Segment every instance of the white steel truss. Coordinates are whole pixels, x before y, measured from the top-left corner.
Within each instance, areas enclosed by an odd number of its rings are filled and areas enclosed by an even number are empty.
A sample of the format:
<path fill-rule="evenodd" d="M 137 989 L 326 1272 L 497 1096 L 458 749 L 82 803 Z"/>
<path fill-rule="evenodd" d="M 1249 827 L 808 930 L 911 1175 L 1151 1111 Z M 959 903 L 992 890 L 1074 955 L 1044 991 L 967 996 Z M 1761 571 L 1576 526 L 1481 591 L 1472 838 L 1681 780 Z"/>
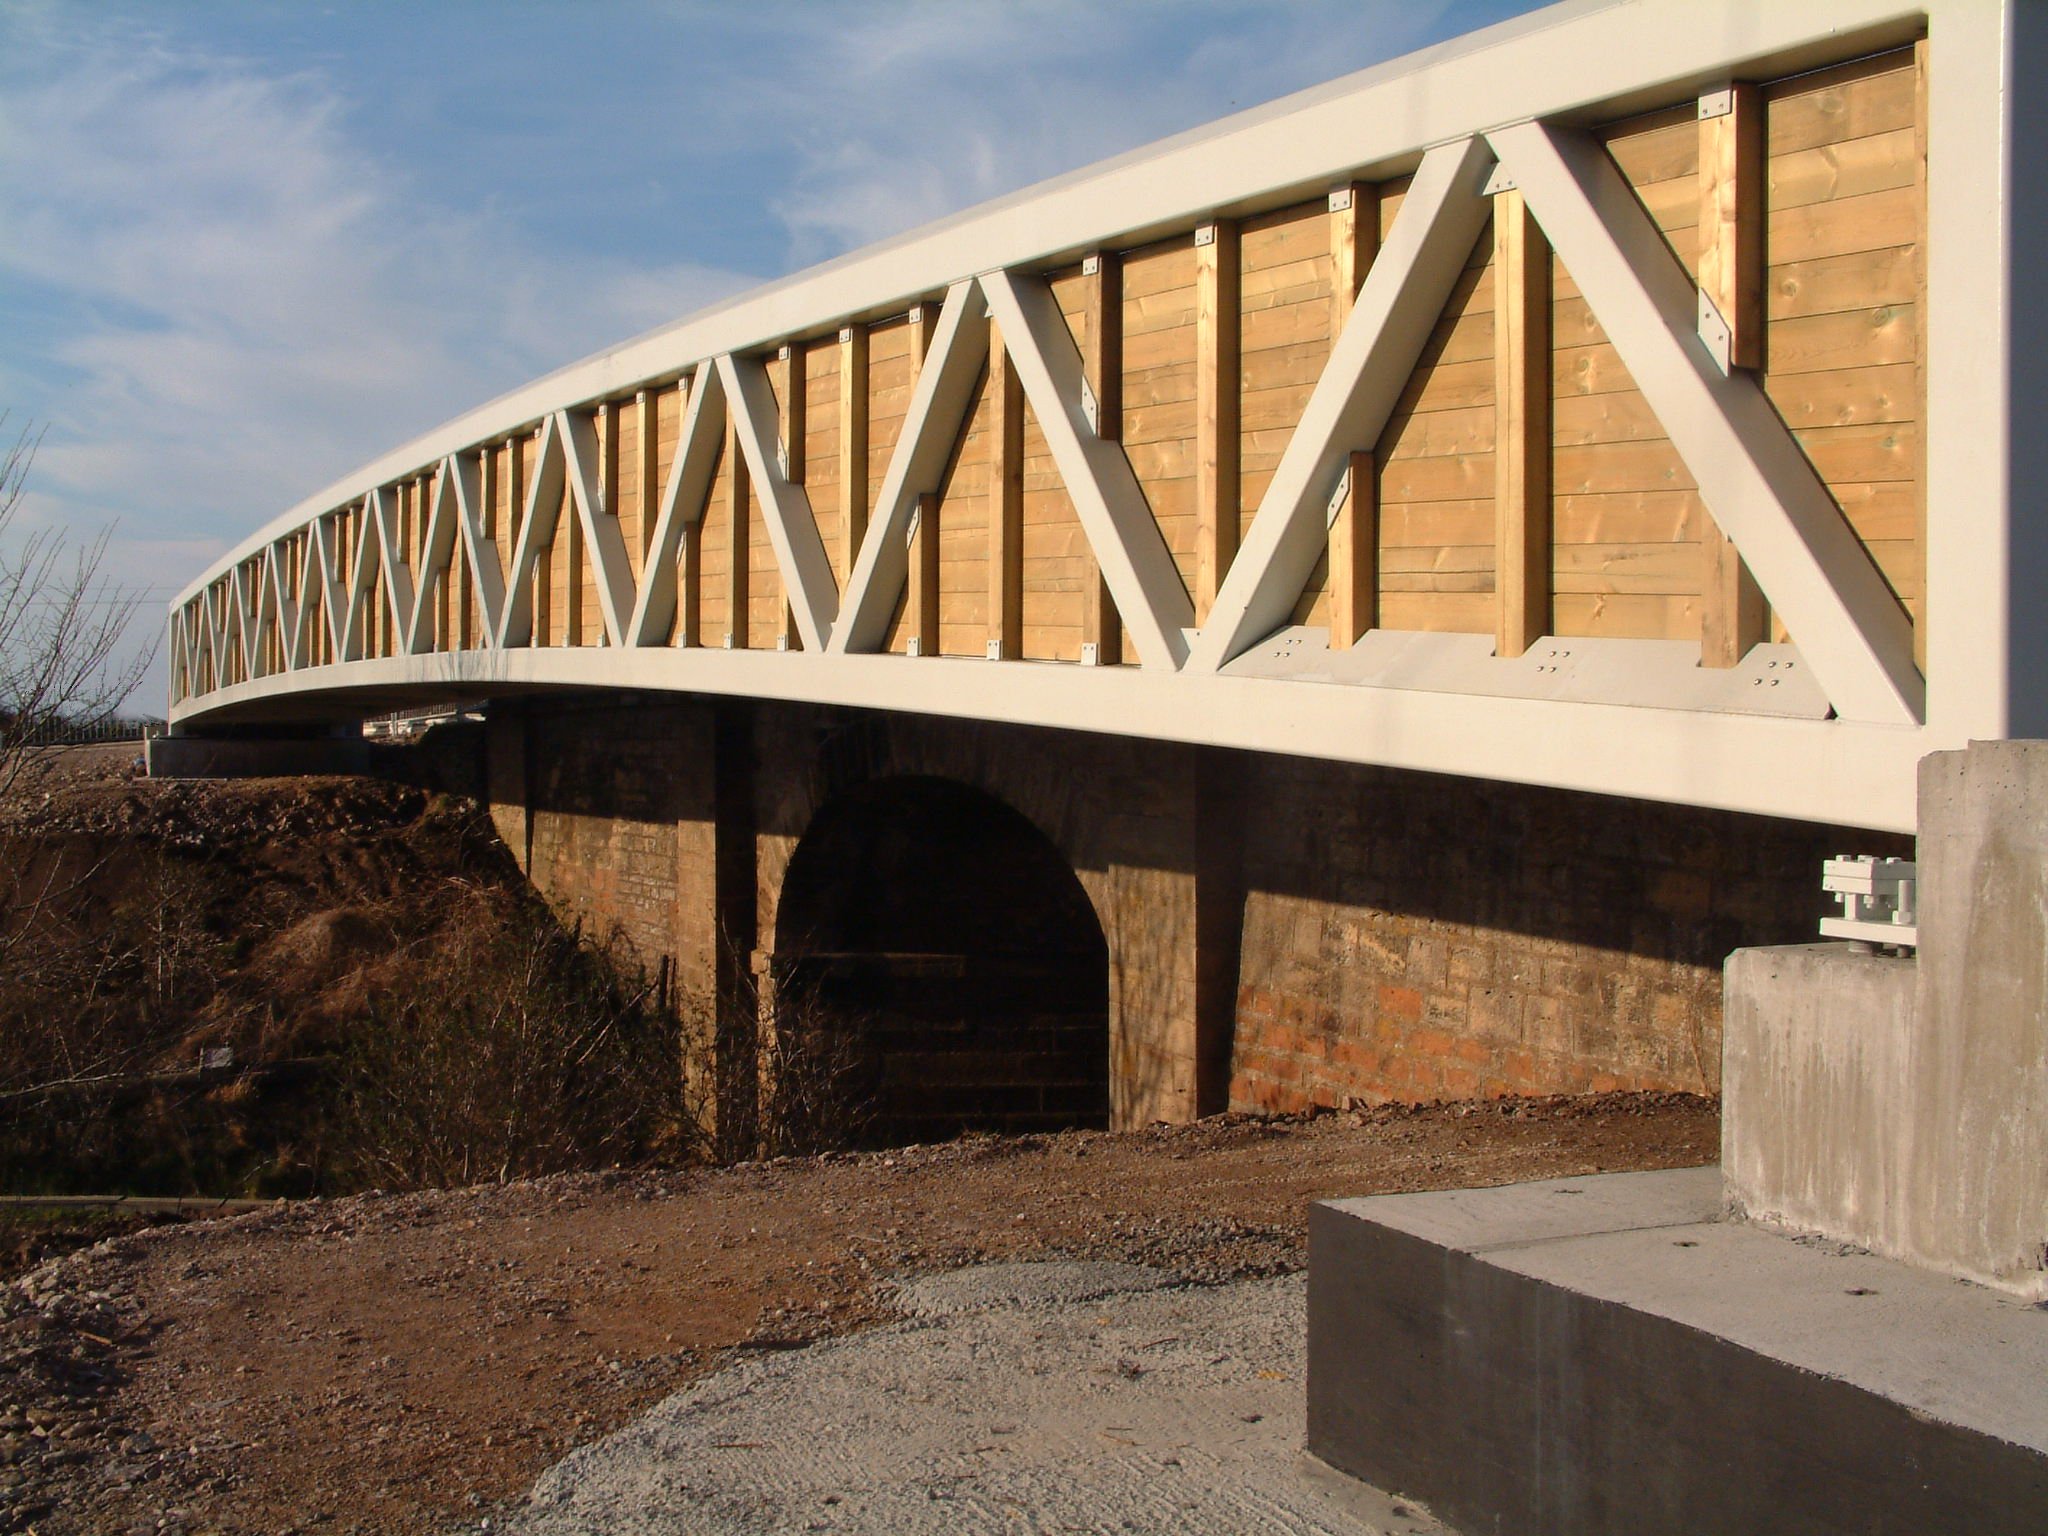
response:
<path fill-rule="evenodd" d="M 1051 244 L 1017 259 L 985 260 L 1021 227 L 1014 203 L 892 251 L 899 276 L 865 256 L 603 357 L 461 420 L 267 528 L 181 597 L 170 632 L 182 682 L 174 720 L 231 719 L 286 691 L 587 680 L 600 664 L 624 687 L 838 699 L 1244 745 L 1881 825 L 1910 822 L 1912 762 L 1959 733 L 1996 734 L 2013 712 L 1941 706 L 1943 675 L 1922 679 L 1906 614 L 1754 376 L 1718 367 L 1697 329 L 1697 290 L 1609 154 L 1573 121 L 1600 99 L 1683 99 L 1708 80 L 1808 67 L 1907 39 L 1924 22 L 1966 80 L 2020 34 L 1971 1 L 1819 0 L 1809 7 L 1753 14 L 1732 0 L 1575 1 L 1426 60 L 1380 70 L 1161 149 L 1146 163 L 1181 192 L 1174 214 L 1125 162 L 1034 197 Z M 1326 509 L 1356 454 L 1377 443 L 1490 214 L 1489 178 L 1510 181 L 1571 276 L 1832 705 L 1832 721 L 1705 716 L 1631 706 L 1389 697 L 1402 691 L 1246 680 L 1233 665 L 1284 626 L 1325 546 Z M 1082 355 L 1045 275 L 1079 252 L 1202 222 L 1234 198 L 1271 204 L 1316 182 L 1391 174 L 1413 165 L 1412 181 L 1202 626 L 1124 447 L 1094 429 Z M 992 319 L 1141 667 L 1090 669 L 879 656 L 910 578 L 909 551 L 921 498 L 939 492 L 989 360 Z M 779 459 L 778 408 L 766 362 L 780 342 L 888 313 L 945 288 L 866 530 L 841 591 L 806 490 Z M 678 560 L 687 532 L 703 518 L 728 428 L 757 495 L 802 656 L 680 654 Z M 607 496 L 595 415 L 601 401 L 678 376 L 685 382 L 676 448 L 637 570 Z M 533 634 L 534 573 L 566 508 L 590 562 L 609 662 L 558 655 Z M 1930 606 L 1967 608 L 1966 563 L 1933 542 L 1978 537 L 1980 562 L 2020 561 L 2008 516 L 1957 499 L 1929 533 Z M 532 434 L 532 472 L 509 561 L 485 529 L 483 455 L 509 433 Z M 1956 88 L 1935 97 L 1936 142 L 1973 142 L 2002 164 L 2009 118 Z M 2010 268 L 1958 256 L 1931 284 L 1930 313 L 1957 312 L 1973 283 L 2016 316 Z M 440 595 L 459 540 L 481 639 L 470 653 L 436 651 Z M 1929 446 L 1929 491 L 2012 488 L 1972 472 L 1967 443 Z M 399 540 L 396 485 L 432 483 L 417 569 Z M 1609 762 L 1577 765 L 1531 737 L 1563 730 L 1616 743 Z M 1929 378 L 2004 414 L 2010 403 L 1938 353 Z M 397 655 L 372 658 L 367 641 L 376 604 L 391 614 Z M 316 592 L 336 666 L 312 667 Z M 361 511 L 345 583 L 337 507 Z M 1556 69 L 1568 45 L 1588 62 L 1581 80 Z M 1316 137 L 1344 128 L 1347 160 Z M 223 683 L 233 653 L 248 682 Z M 1953 699 L 1987 696 L 1959 681 Z"/>

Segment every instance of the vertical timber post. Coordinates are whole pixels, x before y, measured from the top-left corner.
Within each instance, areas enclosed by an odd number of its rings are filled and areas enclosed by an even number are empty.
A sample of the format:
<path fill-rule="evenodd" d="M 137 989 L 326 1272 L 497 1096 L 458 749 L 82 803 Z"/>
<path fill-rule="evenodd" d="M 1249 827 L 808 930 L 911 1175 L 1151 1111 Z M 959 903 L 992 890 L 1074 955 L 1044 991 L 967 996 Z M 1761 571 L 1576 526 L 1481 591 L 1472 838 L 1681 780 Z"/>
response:
<path fill-rule="evenodd" d="M 1022 386 L 995 323 L 991 321 L 989 398 L 991 411 L 990 436 L 992 461 L 989 479 L 988 530 L 988 604 L 987 653 L 990 659 L 1013 659 L 1021 656 L 1022 632 L 1023 399 Z"/>
<path fill-rule="evenodd" d="M 867 526 L 869 487 L 869 334 L 866 325 L 856 322 L 842 328 L 839 334 L 840 396 L 839 415 L 839 468 L 841 487 L 841 587 L 850 584 Z"/>
<path fill-rule="evenodd" d="M 1551 628 L 1551 252 L 1517 188 L 1494 194 L 1495 369 L 1496 655 L 1517 657 Z"/>
<path fill-rule="evenodd" d="M 1102 250 L 1084 258 L 1084 389 L 1093 406 L 1093 421 L 1097 437 L 1106 442 L 1122 441 L 1123 327 L 1122 257 L 1116 251 Z M 1083 656 L 1103 665 L 1117 665 L 1122 659 L 1121 618 L 1091 549 L 1081 574 Z"/>
<path fill-rule="evenodd" d="M 1765 358 L 1764 259 L 1765 128 L 1763 95 L 1755 85 L 1737 83 L 1701 96 L 1699 104 L 1699 321 L 1703 339 L 1724 371 L 1761 369 Z M 1700 531 L 1703 557 L 1701 665 L 1716 668 L 1734 667 L 1765 636 L 1766 614 L 1762 594 L 1742 557 L 1709 514 L 1702 514 Z"/>

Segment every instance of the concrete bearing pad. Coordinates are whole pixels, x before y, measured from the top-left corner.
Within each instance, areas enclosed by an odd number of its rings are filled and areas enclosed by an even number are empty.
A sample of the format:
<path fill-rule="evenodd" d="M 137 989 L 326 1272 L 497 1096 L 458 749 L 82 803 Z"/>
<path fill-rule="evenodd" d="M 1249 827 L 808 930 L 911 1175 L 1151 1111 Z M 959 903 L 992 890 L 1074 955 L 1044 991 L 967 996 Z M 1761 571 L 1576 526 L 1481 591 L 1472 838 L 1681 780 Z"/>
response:
<path fill-rule="evenodd" d="M 2048 1527 L 2048 1313 L 1990 1291 L 1829 1244 L 1803 1242 L 1721 1219 L 1719 1170 L 1709 1168 L 1326 1203 L 1313 1209 L 1310 1227 L 1308 1449 L 1353 1476 L 1423 1501 L 1455 1527 L 1499 1536 L 1850 1532 L 2037 1536 Z"/>

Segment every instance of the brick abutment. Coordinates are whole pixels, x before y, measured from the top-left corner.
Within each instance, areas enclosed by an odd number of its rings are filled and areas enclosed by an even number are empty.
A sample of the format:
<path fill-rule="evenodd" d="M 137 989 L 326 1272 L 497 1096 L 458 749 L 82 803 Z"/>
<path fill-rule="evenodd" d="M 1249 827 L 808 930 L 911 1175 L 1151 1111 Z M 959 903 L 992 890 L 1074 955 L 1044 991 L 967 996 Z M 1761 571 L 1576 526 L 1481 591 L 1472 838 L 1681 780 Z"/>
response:
<path fill-rule="evenodd" d="M 649 971 L 665 968 L 704 1038 L 695 1055 L 705 1113 L 734 1147 L 749 1140 L 795 991 L 866 998 L 884 1058 L 922 1052 L 931 1070 L 882 1061 L 876 1069 L 914 1099 L 953 1093 L 939 1119 L 978 1101 L 992 1124 L 1101 1119 L 1068 1057 L 1098 1049 L 1106 1060 L 1108 1121 L 1123 1127 L 1218 1112 L 1639 1088 L 1719 1091 L 1722 960 L 1738 946 L 1802 941 L 1815 931 L 1820 859 L 1841 847 L 1906 852 L 1899 838 L 1667 805 L 1282 757 L 938 718 L 764 702 L 634 701 L 496 710 L 487 733 L 487 790 L 496 824 L 540 891 L 567 917 L 620 936 Z M 1031 953 L 1086 949 L 1092 926 L 1105 963 L 1096 983 L 1028 964 Z M 1071 873 L 1067 926 L 1047 934 L 1045 868 L 1054 855 Z M 947 1047 L 942 1033 L 978 1011 L 993 1034 Z M 876 978 L 921 973 L 914 1001 Z M 893 806 L 863 832 L 848 808 Z"/>

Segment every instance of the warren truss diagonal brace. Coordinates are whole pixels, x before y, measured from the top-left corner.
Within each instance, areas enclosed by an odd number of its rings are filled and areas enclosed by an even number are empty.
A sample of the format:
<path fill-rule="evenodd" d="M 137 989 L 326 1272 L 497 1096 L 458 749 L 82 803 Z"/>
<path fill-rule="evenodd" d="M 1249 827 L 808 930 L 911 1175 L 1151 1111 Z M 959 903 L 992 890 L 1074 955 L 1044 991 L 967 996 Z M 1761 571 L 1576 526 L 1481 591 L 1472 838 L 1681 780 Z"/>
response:
<path fill-rule="evenodd" d="M 481 630 L 487 646 L 494 644 L 504 604 L 504 581 L 496 547 L 484 536 L 483 521 L 482 451 L 452 455 L 445 463 L 444 482 L 453 485 L 458 521 L 481 617 Z"/>
<path fill-rule="evenodd" d="M 722 383 L 738 439 L 763 508 L 765 524 L 784 578 L 784 588 L 805 650 L 824 651 L 838 610 L 838 591 L 807 493 L 790 479 L 773 447 L 777 428 L 776 403 L 766 367 L 760 357 L 725 355 L 716 358 L 716 371 Z M 800 377 L 793 388 L 803 387 Z"/>
<path fill-rule="evenodd" d="M 1529 121 L 1486 135 L 1563 264 L 1572 275 L 1695 480 L 1708 511 L 1741 554 L 1842 717 L 1889 724 L 1916 724 L 1924 711 L 1924 683 L 1914 661 L 1911 623 L 1826 487 L 1752 374 L 1720 371 L 1697 331 L 1697 291 L 1606 149 L 1584 132 Z"/>
<path fill-rule="evenodd" d="M 598 464 L 599 452 L 594 417 L 586 411 L 559 411 L 555 419 L 565 453 L 565 477 L 597 579 L 597 591 L 607 644 L 622 645 L 632 606 L 632 573 L 617 519 L 604 503 Z"/>
<path fill-rule="evenodd" d="M 498 649 L 534 644 L 532 580 L 540 549 L 551 541 L 558 516 L 565 482 L 564 451 L 561 439 L 560 413 L 552 413 L 543 426 L 532 485 L 528 493 L 507 596 L 497 638 Z"/>
<path fill-rule="evenodd" d="M 1189 671 L 1213 672 L 1285 623 L 1326 543 L 1326 507 L 1355 450 L 1372 447 L 1383 431 L 1492 209 L 1483 189 L 1493 165 L 1493 153 L 1476 136 L 1427 151 L 1284 454 L 1188 661 Z"/>
<path fill-rule="evenodd" d="M 337 662 L 348 660 L 349 619 L 346 608 L 348 599 L 339 575 L 340 567 L 338 550 L 334 547 L 340 514 L 330 513 L 314 519 L 311 526 L 315 567 L 322 584 L 322 609 L 332 655 Z"/>
<path fill-rule="evenodd" d="M 395 625 L 399 628 L 398 649 L 411 653 L 411 622 L 416 610 L 414 576 L 405 561 L 399 533 L 398 509 L 388 487 L 378 487 L 371 492 L 371 508 L 366 520 L 375 528 L 386 595 Z"/>
<path fill-rule="evenodd" d="M 919 497 L 938 488 L 988 355 L 988 329 L 972 300 L 979 290 L 974 280 L 966 279 L 950 285 L 923 366 L 919 370 L 901 435 L 895 446 L 828 649 L 835 654 L 879 650 L 908 577 L 908 542 Z"/>
<path fill-rule="evenodd" d="M 1143 665 L 1149 669 L 1177 670 L 1187 658 L 1186 630 L 1193 622 L 1193 605 L 1122 445 L 1098 436 L 1090 420 L 1082 357 L 1045 279 L 997 270 L 982 276 L 980 285 L 1069 494 L 1084 533 Z"/>
<path fill-rule="evenodd" d="M 453 486 L 452 459 L 444 459 L 434 482 L 424 546 L 411 609 L 402 619 L 405 624 L 405 649 L 408 654 L 423 654 L 433 650 L 433 628 L 439 601 L 440 581 L 453 554 L 458 512 Z"/>
<path fill-rule="evenodd" d="M 660 500 L 654 534 L 643 565 L 643 575 L 631 621 L 628 643 L 635 646 L 655 645 L 675 621 L 678 599 L 677 553 L 685 530 L 702 518 L 715 476 L 725 422 L 724 388 L 714 364 L 701 363 L 690 378 L 684 420 L 672 465 Z"/>

